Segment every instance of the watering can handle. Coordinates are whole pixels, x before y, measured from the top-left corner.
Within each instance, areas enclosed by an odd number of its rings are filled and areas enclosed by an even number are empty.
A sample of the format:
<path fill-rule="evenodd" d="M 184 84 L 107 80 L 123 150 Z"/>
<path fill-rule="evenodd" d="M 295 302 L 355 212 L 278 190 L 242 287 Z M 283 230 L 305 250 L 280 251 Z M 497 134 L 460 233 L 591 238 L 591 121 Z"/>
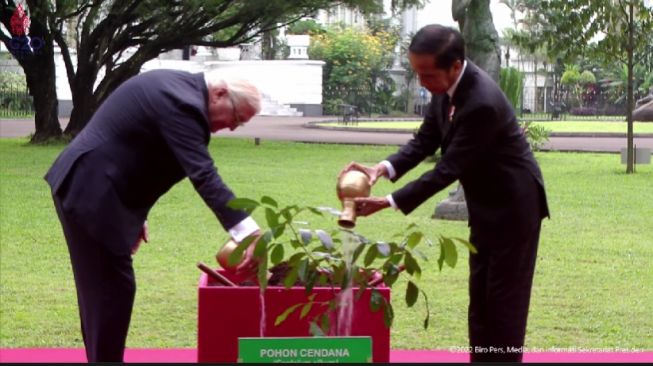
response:
<path fill-rule="evenodd" d="M 197 267 L 208 275 L 215 280 L 220 283 L 226 286 L 235 287 L 237 287 L 237 285 L 222 275 L 218 272 L 209 267 L 205 264 L 201 262 L 198 262 Z"/>

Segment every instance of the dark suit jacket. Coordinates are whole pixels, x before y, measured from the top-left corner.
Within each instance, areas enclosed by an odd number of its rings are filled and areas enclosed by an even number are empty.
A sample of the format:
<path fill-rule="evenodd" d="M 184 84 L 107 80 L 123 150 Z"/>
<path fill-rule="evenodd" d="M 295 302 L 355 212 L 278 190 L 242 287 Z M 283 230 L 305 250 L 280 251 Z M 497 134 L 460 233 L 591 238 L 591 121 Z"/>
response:
<path fill-rule="evenodd" d="M 542 175 L 527 142 L 518 124 L 512 107 L 495 82 L 483 71 L 469 61 L 451 102 L 455 107 L 452 121 L 442 113 L 443 95 L 434 95 L 424 121 L 414 138 L 388 159 L 396 171 L 395 181 L 440 147 L 443 155 L 435 168 L 393 193 L 393 198 L 402 212 L 408 214 L 430 197 L 459 179 L 464 189 L 469 213 L 469 226 L 485 231 L 503 228 L 525 219 L 532 221 L 548 216 L 548 212 Z"/>
<path fill-rule="evenodd" d="M 115 253 L 129 253 L 138 236 L 149 211 L 156 201 L 175 184 L 185 177 L 189 177 L 196 190 L 215 214 L 225 229 L 230 228 L 248 216 L 245 212 L 232 210 L 224 205 L 235 196 L 222 181 L 207 148 L 210 138 L 208 118 L 208 93 L 203 75 L 169 70 L 156 70 L 137 75 L 121 85 L 102 104 L 87 125 L 59 156 L 44 178 L 51 186 L 53 195 L 60 195 L 66 216 Z"/>

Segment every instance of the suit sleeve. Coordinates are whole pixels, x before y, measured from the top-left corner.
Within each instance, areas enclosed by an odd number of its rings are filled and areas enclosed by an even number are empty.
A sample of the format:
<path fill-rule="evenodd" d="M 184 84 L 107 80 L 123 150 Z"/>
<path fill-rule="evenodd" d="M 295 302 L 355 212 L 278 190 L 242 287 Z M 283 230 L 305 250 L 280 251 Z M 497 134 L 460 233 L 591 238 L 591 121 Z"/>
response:
<path fill-rule="evenodd" d="M 416 166 L 428 156 L 434 154 L 436 150 L 440 147 L 441 141 L 441 134 L 435 118 L 433 114 L 432 101 L 431 106 L 427 110 L 424 120 L 415 136 L 405 145 L 401 147 L 399 151 L 385 159 L 391 164 L 395 171 L 395 175 L 391 179 L 392 183 L 396 181 L 400 178 L 407 172 Z"/>
<path fill-rule="evenodd" d="M 175 111 L 171 111 L 167 119 L 161 125 L 161 133 L 184 171 L 201 197 L 212 210 L 225 230 L 229 230 L 248 216 L 244 211 L 230 209 L 225 205 L 235 196 L 219 175 L 207 147 L 207 140 L 209 136 L 207 126 L 202 126 L 206 119 L 199 112 L 195 113 L 190 106 L 185 110 L 183 106 Z"/>
<path fill-rule="evenodd" d="M 491 107 L 482 107 L 471 111 L 466 115 L 458 116 L 456 122 L 459 124 L 450 144 L 440 160 L 433 170 L 427 172 L 417 179 L 409 183 L 392 194 L 394 200 L 399 208 L 404 214 L 408 214 L 432 196 L 458 179 L 462 173 L 484 154 L 489 143 L 496 133 L 495 112 Z"/>

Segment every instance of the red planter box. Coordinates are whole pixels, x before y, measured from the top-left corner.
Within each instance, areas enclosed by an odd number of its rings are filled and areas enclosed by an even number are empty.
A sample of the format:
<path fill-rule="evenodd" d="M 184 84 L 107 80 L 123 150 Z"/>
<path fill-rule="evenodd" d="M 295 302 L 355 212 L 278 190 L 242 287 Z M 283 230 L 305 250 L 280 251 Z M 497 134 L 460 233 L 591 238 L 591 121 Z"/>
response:
<path fill-rule="evenodd" d="M 200 278 L 198 294 L 198 362 L 238 362 L 238 337 L 260 337 L 260 321 L 261 301 L 258 287 L 237 287 L 211 286 L 212 281 L 204 272 Z M 304 319 L 299 319 L 299 308 L 278 326 L 274 325 L 276 318 L 292 305 L 309 301 L 302 286 L 287 289 L 282 286 L 272 286 L 267 288 L 264 296 L 265 314 L 266 312 L 264 337 L 303 337 L 310 336 L 309 327 L 310 319 L 320 312 L 316 305 Z M 351 330 L 351 336 L 372 336 L 373 362 L 389 362 L 390 340 L 390 329 L 385 326 L 383 319 L 383 311 L 372 312 L 369 305 L 371 290 L 367 288 L 359 300 L 354 302 Z M 331 288 L 317 287 L 312 290 L 316 294 L 315 301 L 327 301 L 334 297 Z M 377 289 L 386 300 L 390 302 L 390 288 L 377 286 Z M 234 278 L 228 273 L 221 270 L 219 272 L 234 281 Z"/>

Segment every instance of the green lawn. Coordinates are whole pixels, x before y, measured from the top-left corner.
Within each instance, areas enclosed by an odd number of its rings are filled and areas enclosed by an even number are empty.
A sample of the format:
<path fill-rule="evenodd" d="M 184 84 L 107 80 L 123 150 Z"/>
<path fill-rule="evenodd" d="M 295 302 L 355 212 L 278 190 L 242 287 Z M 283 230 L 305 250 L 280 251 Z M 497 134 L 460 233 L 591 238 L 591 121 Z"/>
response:
<path fill-rule="evenodd" d="M 561 122 L 555 121 L 545 122 L 533 122 L 532 125 L 539 125 L 548 129 L 552 132 L 575 132 L 598 133 L 627 133 L 627 122 L 597 122 L 575 121 L 567 121 Z M 355 125 L 348 124 L 346 125 L 335 122 L 320 123 L 320 125 L 332 127 L 361 128 L 401 129 L 410 130 L 416 129 L 421 123 L 421 121 L 362 121 Z M 634 122 L 634 133 L 653 133 L 653 123 Z"/>
<path fill-rule="evenodd" d="M 626 175 L 617 154 L 538 153 L 537 157 L 544 172 L 552 218 L 544 221 L 530 313 L 527 346 L 542 348 L 556 347 L 653 349 L 653 229 L 653 165 L 638 166 L 636 175 Z M 0 347 L 81 347 L 75 292 L 67 250 L 43 175 L 63 147 L 59 145 L 37 147 L 26 145 L 26 139 L 1 139 L 0 149 Z M 196 346 L 198 261 L 214 264 L 213 254 L 228 237 L 187 180 L 175 187 L 158 202 L 148 217 L 152 240 L 142 246 L 134 261 L 138 287 L 127 347 L 158 347 L 179 348 Z M 340 169 L 353 159 L 372 165 L 396 149 L 392 147 L 381 147 L 265 142 L 256 147 L 251 140 L 219 138 L 212 141 L 211 149 L 222 176 L 238 195 L 258 198 L 267 193 L 282 203 L 336 207 L 335 178 Z M 399 284 L 393 300 L 396 314 L 391 347 L 399 349 L 444 348 L 467 345 L 467 253 L 461 253 L 458 267 L 437 273 L 437 251 L 433 247 L 426 252 L 432 260 L 425 265 L 420 286 L 426 290 L 432 303 L 431 327 L 425 331 L 421 329 L 422 309 L 406 309 L 402 296 L 403 284 Z M 468 230 L 466 223 L 431 220 L 434 206 L 449 193 L 440 192 L 408 217 L 388 209 L 372 218 L 359 218 L 357 231 L 373 239 L 385 239 L 411 222 L 417 223 L 428 236 L 467 236 Z M 384 179 L 373 190 L 378 195 L 390 193 L 394 186 Z M 399 182 L 404 183 L 430 168 L 431 164 L 422 164 Z M 316 224 L 336 226 L 332 219 L 322 219 Z M 255 212 L 255 219 L 264 223 L 262 212 Z"/>
<path fill-rule="evenodd" d="M 34 113 L 32 112 L 12 111 L 4 110 L 0 110 L 0 119 L 33 119 L 34 117 Z"/>

